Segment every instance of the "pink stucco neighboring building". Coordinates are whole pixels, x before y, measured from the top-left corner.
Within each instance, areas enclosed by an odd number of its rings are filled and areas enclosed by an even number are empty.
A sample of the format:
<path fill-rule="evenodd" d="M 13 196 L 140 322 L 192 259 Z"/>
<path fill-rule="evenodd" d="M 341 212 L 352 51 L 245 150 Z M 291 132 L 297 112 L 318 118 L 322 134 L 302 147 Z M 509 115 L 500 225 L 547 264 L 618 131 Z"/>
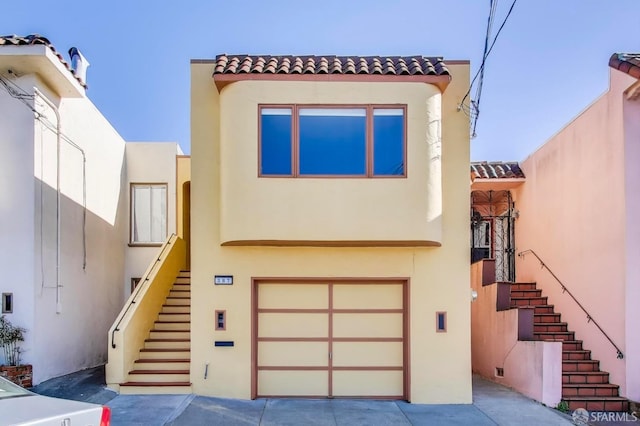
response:
<path fill-rule="evenodd" d="M 640 294 L 640 182 L 640 54 L 614 54 L 610 60 L 610 88 L 555 135 L 520 164 L 522 182 L 513 183 L 495 176 L 477 176 L 471 185 L 477 201 L 479 192 L 497 194 L 501 190 L 509 191 L 504 210 L 513 224 L 512 245 L 497 250 L 492 240 L 490 245 L 491 257 L 512 259 L 512 282 L 534 282 L 575 334 L 575 340 L 583 340 L 584 350 L 589 350 L 591 359 L 600 361 L 599 370 L 610 373 L 609 382 L 619 386 L 619 395 L 634 401 L 640 401 L 640 340 L 637 328 L 640 324 L 640 311 L 637 306 Z M 515 255 L 532 249 L 574 296 L 589 314 L 584 312 L 533 254 Z M 609 337 L 610 342 L 589 319 L 595 320 Z M 471 233 L 476 239 L 483 234 L 477 230 Z"/>

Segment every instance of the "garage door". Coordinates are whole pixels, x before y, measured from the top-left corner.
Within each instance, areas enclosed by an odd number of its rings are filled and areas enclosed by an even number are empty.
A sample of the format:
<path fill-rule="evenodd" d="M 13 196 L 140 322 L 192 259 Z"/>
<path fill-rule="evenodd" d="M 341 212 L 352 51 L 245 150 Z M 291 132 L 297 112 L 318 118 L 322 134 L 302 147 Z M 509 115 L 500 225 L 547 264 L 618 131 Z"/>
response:
<path fill-rule="evenodd" d="M 361 397 L 395 399 L 407 399 L 406 384 L 406 319 L 405 309 L 406 281 L 372 280 L 347 280 L 330 282 L 315 279 L 294 281 L 276 280 L 259 280 L 254 282 L 254 339 L 253 356 L 254 378 L 253 397 Z"/>

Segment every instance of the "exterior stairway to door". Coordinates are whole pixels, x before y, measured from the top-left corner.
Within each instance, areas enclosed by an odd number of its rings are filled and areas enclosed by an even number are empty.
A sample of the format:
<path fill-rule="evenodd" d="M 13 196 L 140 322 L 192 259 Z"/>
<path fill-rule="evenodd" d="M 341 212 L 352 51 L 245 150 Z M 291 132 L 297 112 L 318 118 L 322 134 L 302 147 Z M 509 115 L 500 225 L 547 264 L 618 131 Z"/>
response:
<path fill-rule="evenodd" d="M 561 321 L 561 314 L 555 312 L 554 305 L 550 305 L 546 296 L 542 296 L 542 290 L 536 288 L 536 283 L 513 283 L 510 290 L 511 308 L 526 307 L 530 306 L 534 307 L 534 339 L 542 341 L 562 341 L 562 399 L 568 403 L 570 411 L 581 408 L 591 411 L 629 411 L 629 400 L 619 396 L 619 386 L 609 382 L 609 373 L 600 370 L 599 360 L 592 360 L 591 351 L 585 349 L 582 340 L 576 340 L 575 333 L 569 329 L 567 323 Z"/>
<path fill-rule="evenodd" d="M 120 384 L 120 393 L 125 394 L 180 394 L 191 393 L 190 368 L 190 271 L 181 271 L 176 279 L 142 348 L 139 353 L 139 358 L 135 361 L 133 370 L 129 371 L 126 381 Z"/>

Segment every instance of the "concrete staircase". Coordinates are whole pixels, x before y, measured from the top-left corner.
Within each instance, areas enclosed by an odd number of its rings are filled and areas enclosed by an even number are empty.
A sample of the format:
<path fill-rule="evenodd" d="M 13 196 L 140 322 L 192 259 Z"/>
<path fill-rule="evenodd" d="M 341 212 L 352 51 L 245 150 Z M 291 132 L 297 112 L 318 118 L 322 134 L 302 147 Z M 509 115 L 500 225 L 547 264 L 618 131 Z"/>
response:
<path fill-rule="evenodd" d="M 542 290 L 536 289 L 536 283 L 514 283 L 511 287 L 510 295 L 512 308 L 527 306 L 534 306 L 534 339 L 545 341 L 562 341 L 563 346 L 562 385 L 562 399 L 568 403 L 570 411 L 581 408 L 591 411 L 621 411 L 625 412 L 629 410 L 629 400 L 619 396 L 619 386 L 609 383 L 609 373 L 600 370 L 599 361 L 591 359 L 591 351 L 584 349 L 582 340 L 576 340 L 574 332 L 569 330 L 567 322 L 561 322 L 561 314 L 555 312 L 554 306 L 549 304 L 546 296 L 542 296 Z"/>
<path fill-rule="evenodd" d="M 120 394 L 180 394 L 191 393 L 190 368 L 190 271 L 181 271 L 176 280 L 148 337 L 135 362 L 134 369 L 128 373 L 127 381 L 120 384 Z"/>

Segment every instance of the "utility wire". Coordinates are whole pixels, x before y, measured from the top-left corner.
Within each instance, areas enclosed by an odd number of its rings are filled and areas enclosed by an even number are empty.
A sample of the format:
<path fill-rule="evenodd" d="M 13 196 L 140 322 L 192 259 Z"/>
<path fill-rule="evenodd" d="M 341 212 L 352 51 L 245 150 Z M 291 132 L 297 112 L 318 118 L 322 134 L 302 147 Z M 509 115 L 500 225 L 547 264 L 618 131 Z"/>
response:
<path fill-rule="evenodd" d="M 474 101 L 470 99 L 470 105 L 467 107 L 464 103 L 468 97 L 476 81 L 480 75 L 484 76 L 484 72 L 486 61 L 490 54 L 496 42 L 511 14 L 518 0 L 514 0 L 509 9 L 490 45 L 483 57 L 480 68 L 476 73 L 472 81 L 468 90 L 460 103 L 459 108 L 460 109 L 466 112 L 467 108 L 470 111 L 475 109 L 475 112 L 467 114 L 474 120 L 472 133 L 474 136 L 479 113 L 479 100 Z M 488 28 L 491 24 L 492 19 L 491 16 L 491 9 L 490 14 Z M 491 2 L 492 9 L 494 5 L 493 0 Z M 487 29 L 487 34 L 488 36 L 490 28 Z M 481 97 L 481 88 L 479 94 Z M 485 42 L 485 48 L 486 46 L 486 41 Z M 495 13 L 494 9 L 493 13 Z"/>

